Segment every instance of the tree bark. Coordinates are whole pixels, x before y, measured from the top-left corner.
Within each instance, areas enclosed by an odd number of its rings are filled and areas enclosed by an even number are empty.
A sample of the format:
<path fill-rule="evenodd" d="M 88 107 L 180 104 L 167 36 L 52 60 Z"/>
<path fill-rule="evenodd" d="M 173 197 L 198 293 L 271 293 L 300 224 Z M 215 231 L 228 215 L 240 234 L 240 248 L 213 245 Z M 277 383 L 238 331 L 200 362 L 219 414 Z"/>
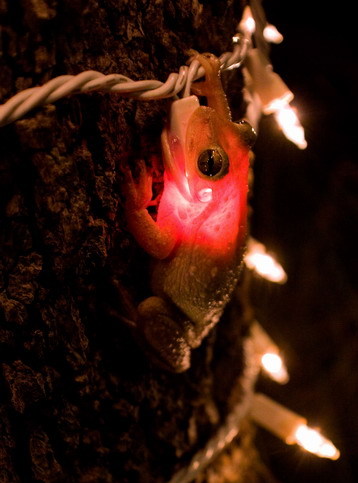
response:
<path fill-rule="evenodd" d="M 93 93 L 72 96 L 32 112 L 25 118 L 0 129 L 1 170 L 0 353 L 1 360 L 0 439 L 0 481 L 5 483 L 30 482 L 164 482 L 187 463 L 215 432 L 243 393 L 238 381 L 243 369 L 242 341 L 246 326 L 245 309 L 237 296 L 233 308 L 193 355 L 192 366 L 185 374 L 170 374 L 155 367 L 143 352 L 130 330 L 120 319 L 129 303 L 135 304 L 148 294 L 148 259 L 125 229 L 120 167 L 125 162 L 134 167 L 137 159 L 161 168 L 159 138 L 169 101 L 137 102 L 114 94 Z M 120 73 L 137 80 L 153 78 L 163 80 L 185 63 L 189 47 L 218 54 L 231 49 L 230 41 L 242 12 L 241 2 L 221 1 L 165 1 L 63 0 L 0 0 L 0 98 L 3 102 L 20 90 L 42 84 L 58 75 L 75 74 L 90 69 L 106 73 Z M 251 441 L 252 429 L 247 430 L 206 474 L 198 477 L 197 481 L 268 481 Z M 240 73 L 232 72 L 224 78 L 234 118 L 242 115 Z"/>

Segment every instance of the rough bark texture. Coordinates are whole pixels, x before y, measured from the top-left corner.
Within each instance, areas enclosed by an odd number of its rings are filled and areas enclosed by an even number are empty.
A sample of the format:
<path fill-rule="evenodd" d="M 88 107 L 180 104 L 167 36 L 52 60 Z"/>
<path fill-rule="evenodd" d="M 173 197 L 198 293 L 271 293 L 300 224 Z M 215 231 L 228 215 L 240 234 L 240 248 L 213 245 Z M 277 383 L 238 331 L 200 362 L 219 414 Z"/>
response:
<path fill-rule="evenodd" d="M 127 162 L 133 167 L 138 157 L 160 167 L 159 135 L 165 118 L 167 101 L 137 102 L 109 94 L 94 93 L 65 99 L 32 113 L 26 118 L 0 129 L 1 163 L 1 199 L 0 344 L 1 348 L 0 405 L 0 481 L 5 483 L 30 482 L 165 482 L 204 444 L 242 395 L 237 382 L 242 370 L 242 336 L 246 326 L 238 298 L 235 307 L 235 319 L 228 316 L 194 353 L 191 369 L 184 374 L 172 375 L 153 367 L 117 314 L 124 314 L 124 302 L 129 299 L 136 303 L 148 293 L 148 260 L 125 229 L 120 188 L 120 165 Z M 186 52 L 189 47 L 218 54 L 231 48 L 230 40 L 242 11 L 240 2 L 155 1 L 81 0 L 0 0 L 0 98 L 4 101 L 20 90 L 43 83 L 58 75 L 92 69 L 105 73 L 121 73 L 135 79 L 155 78 L 163 80 L 186 61 Z M 245 438 L 224 455 L 227 477 L 219 465 L 197 481 L 268 481 L 251 442 L 251 432 L 248 428 Z M 230 85 L 234 118 L 241 115 L 240 74 L 234 72 L 224 80 Z"/>

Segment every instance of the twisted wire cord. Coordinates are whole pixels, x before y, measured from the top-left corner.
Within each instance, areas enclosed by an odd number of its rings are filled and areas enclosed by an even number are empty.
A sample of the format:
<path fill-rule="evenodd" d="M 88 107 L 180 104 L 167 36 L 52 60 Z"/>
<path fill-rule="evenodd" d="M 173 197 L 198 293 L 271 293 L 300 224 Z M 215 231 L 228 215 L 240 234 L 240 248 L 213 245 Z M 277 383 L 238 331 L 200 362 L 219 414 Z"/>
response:
<path fill-rule="evenodd" d="M 0 127 L 9 124 L 21 118 L 33 109 L 56 101 L 68 95 L 96 91 L 114 92 L 124 96 L 140 100 L 153 100 L 174 97 L 183 91 L 183 97 L 190 95 L 191 83 L 204 75 L 204 70 L 197 60 L 193 59 L 189 66 L 181 66 L 178 73 L 171 73 L 164 83 L 157 80 L 147 80 L 135 81 L 121 74 L 115 74 L 105 75 L 94 70 L 85 71 L 77 75 L 62 75 L 51 80 L 42 86 L 30 88 L 20 92 L 0 106 Z M 238 33 L 239 39 L 232 52 L 226 52 L 220 56 L 221 69 L 226 70 L 240 67 L 246 56 L 249 46 L 249 39 Z"/>
<path fill-rule="evenodd" d="M 201 472 L 228 446 L 239 433 L 242 420 L 246 417 L 250 409 L 254 391 L 255 384 L 260 370 L 260 362 L 254 347 L 253 336 L 247 338 L 244 344 L 245 368 L 242 376 L 240 379 L 244 395 L 243 400 L 235 406 L 233 410 L 228 416 L 225 423 L 221 426 L 216 434 L 208 442 L 204 448 L 195 454 L 188 466 L 178 471 L 171 479 L 168 483 L 189 483 L 193 481 L 197 475 Z"/>

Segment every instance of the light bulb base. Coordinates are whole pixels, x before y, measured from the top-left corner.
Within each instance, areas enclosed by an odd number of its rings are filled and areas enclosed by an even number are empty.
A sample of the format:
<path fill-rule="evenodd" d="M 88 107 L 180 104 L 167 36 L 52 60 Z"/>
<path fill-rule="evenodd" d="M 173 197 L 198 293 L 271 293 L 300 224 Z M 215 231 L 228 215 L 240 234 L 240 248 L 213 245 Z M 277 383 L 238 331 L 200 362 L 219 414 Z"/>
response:
<path fill-rule="evenodd" d="M 259 49 L 251 49 L 245 60 L 244 74 L 246 83 L 250 90 L 256 91 L 260 98 L 262 106 L 262 110 L 264 114 L 270 114 L 276 111 L 278 106 L 286 104 L 292 101 L 294 97 L 294 95 L 283 81 L 279 75 L 274 72 L 268 60 Z"/>

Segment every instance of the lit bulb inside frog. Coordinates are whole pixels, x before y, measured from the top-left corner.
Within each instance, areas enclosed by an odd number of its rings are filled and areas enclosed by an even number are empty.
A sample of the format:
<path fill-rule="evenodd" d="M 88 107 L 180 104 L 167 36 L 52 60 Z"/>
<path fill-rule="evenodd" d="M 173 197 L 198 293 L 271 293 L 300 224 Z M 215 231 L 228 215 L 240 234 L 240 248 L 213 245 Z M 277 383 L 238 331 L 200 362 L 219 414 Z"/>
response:
<path fill-rule="evenodd" d="M 193 85 L 192 89 L 194 93 L 207 98 L 207 106 L 200 106 L 197 96 L 193 95 L 173 102 L 168 122 L 161 136 L 165 172 L 163 193 L 158 207 L 157 220 L 153 220 L 146 209 L 152 196 L 151 179 L 143 163 L 140 166 L 139 180 L 134 181 L 130 172 L 126 170 L 125 203 L 128 228 L 139 243 L 154 259 L 151 282 L 153 295 L 139 304 L 136 324 L 157 362 L 163 367 L 175 372 L 182 372 L 190 367 L 190 354 L 192 349 L 199 346 L 202 340 L 218 321 L 239 277 L 246 236 L 246 224 L 249 157 L 249 152 L 256 136 L 250 125 L 244 121 L 237 123 L 232 122 L 230 112 L 220 79 L 220 61 L 212 54 L 195 54 L 205 71 L 205 81 Z"/>

